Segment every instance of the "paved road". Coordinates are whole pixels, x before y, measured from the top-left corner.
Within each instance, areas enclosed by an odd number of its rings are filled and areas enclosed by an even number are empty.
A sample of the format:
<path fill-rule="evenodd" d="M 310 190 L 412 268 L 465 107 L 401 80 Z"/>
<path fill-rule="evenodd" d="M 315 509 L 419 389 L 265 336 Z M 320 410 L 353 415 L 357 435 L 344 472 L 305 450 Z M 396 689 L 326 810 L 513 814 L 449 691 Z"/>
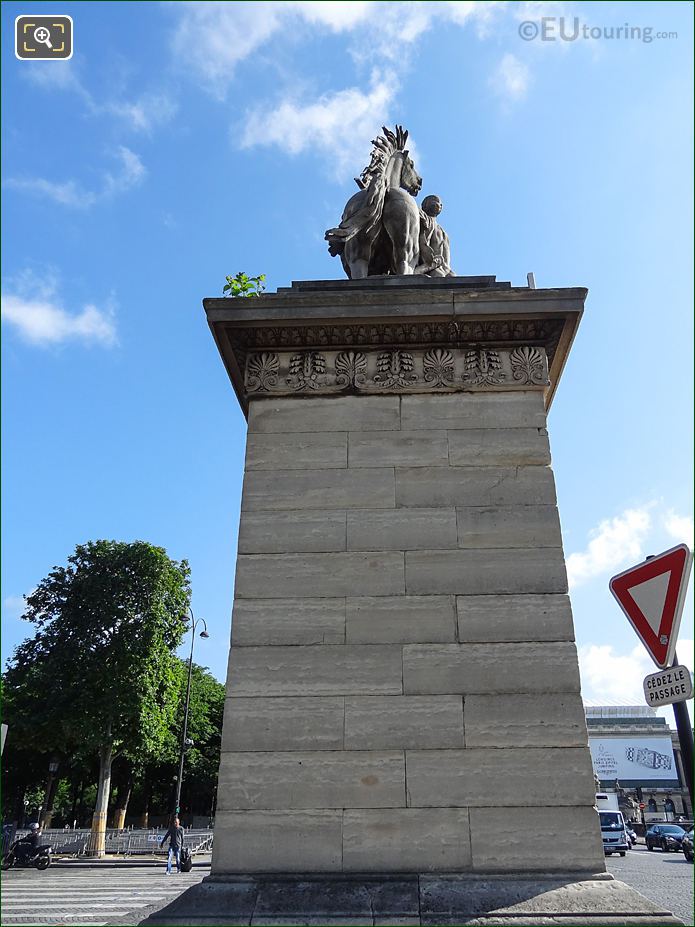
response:
<path fill-rule="evenodd" d="M 77 925 L 136 924 L 155 909 L 161 908 L 209 873 L 209 856 L 204 865 L 196 865 L 190 874 L 165 876 L 163 864 L 118 864 L 72 861 L 57 862 L 47 872 L 41 873 L 31 869 L 14 870 L 2 874 L 2 925 Z M 682 854 L 651 852 L 639 845 L 623 858 L 615 856 L 607 858 L 608 869 L 617 878 L 633 887 L 656 903 L 672 911 L 688 925 L 695 923 L 693 915 L 693 864 L 686 862 Z"/>
<path fill-rule="evenodd" d="M 164 863 L 90 862 L 68 860 L 56 861 L 46 872 L 39 872 L 32 868 L 12 870 L 2 873 L 2 902 L 0 920 L 1 925 L 104 925 L 113 923 L 136 924 L 155 907 L 162 907 L 209 873 L 209 856 L 205 865 L 195 865 L 191 872 L 166 876 Z"/>
<path fill-rule="evenodd" d="M 686 861 L 682 853 L 663 853 L 657 850 L 652 852 L 647 851 L 645 846 L 639 844 L 622 858 L 617 856 L 606 857 L 607 869 L 618 879 L 626 883 L 654 902 L 671 911 L 687 925 L 695 923 L 693 900 L 694 883 L 693 864 Z"/>

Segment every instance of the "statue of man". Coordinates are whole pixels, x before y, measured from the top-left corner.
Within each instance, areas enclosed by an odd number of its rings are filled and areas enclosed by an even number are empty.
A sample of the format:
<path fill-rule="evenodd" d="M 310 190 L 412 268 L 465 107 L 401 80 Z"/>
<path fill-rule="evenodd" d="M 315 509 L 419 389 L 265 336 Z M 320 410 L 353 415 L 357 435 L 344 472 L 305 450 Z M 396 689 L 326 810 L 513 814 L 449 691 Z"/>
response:
<path fill-rule="evenodd" d="M 422 202 L 420 210 L 419 262 L 413 273 L 437 277 L 456 276 L 450 266 L 450 245 L 448 235 L 438 223 L 436 217 L 441 213 L 443 206 L 440 198 L 435 195 L 428 195 Z"/>

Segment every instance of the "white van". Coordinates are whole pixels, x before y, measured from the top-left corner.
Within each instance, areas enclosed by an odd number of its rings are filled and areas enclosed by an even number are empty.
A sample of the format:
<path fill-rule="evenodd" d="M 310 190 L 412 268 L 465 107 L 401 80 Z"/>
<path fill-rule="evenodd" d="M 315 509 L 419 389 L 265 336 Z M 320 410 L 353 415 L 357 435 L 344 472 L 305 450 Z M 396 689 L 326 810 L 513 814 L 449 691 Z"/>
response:
<path fill-rule="evenodd" d="M 613 810 L 598 810 L 604 851 L 606 856 L 616 853 L 623 857 L 631 845 L 626 832 L 625 822 L 622 812 Z"/>

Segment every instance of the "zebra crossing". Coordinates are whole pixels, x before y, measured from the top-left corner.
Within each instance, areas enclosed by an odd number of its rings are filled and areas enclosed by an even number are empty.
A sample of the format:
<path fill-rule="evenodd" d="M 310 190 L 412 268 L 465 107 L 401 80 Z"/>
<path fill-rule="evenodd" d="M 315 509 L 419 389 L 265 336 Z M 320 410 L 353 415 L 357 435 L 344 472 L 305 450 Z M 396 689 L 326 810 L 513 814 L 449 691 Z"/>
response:
<path fill-rule="evenodd" d="M 209 863 L 204 866 L 196 865 L 190 873 L 166 875 L 164 864 L 90 863 L 74 860 L 58 860 L 46 872 L 39 872 L 34 869 L 15 869 L 2 873 L 2 892 L 0 902 L 0 923 L 5 927 L 20 925 L 87 925 L 94 927 L 115 923 L 136 924 L 150 912 L 144 911 L 148 906 L 163 907 L 209 873 Z"/>

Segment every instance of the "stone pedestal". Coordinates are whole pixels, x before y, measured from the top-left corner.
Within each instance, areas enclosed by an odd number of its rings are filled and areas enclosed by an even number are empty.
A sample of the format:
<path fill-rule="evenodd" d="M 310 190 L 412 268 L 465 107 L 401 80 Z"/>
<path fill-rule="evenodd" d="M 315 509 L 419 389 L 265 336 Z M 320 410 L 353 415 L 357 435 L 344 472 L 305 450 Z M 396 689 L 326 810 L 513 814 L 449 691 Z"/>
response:
<path fill-rule="evenodd" d="M 584 714 L 545 417 L 583 309 L 585 289 L 518 289 L 490 278 L 387 278 L 302 283 L 257 299 L 204 301 L 210 326 L 249 424 L 211 881 L 199 890 L 238 899 L 240 884 L 256 899 L 244 923 L 325 923 L 328 915 L 352 923 L 412 922 L 443 923 L 445 916 L 494 923 L 494 911 L 522 904 L 508 915 L 517 923 L 582 923 L 579 913 L 612 915 L 601 923 L 679 923 L 612 881 L 610 913 L 605 907 L 606 878 Z M 337 886 L 349 884 L 363 902 L 376 881 L 399 876 L 419 898 L 405 911 L 394 902 L 363 921 L 354 906 L 325 907 Z M 260 890 L 276 899 L 266 921 L 256 906 Z M 445 906 L 427 913 L 427 883 Z"/>

